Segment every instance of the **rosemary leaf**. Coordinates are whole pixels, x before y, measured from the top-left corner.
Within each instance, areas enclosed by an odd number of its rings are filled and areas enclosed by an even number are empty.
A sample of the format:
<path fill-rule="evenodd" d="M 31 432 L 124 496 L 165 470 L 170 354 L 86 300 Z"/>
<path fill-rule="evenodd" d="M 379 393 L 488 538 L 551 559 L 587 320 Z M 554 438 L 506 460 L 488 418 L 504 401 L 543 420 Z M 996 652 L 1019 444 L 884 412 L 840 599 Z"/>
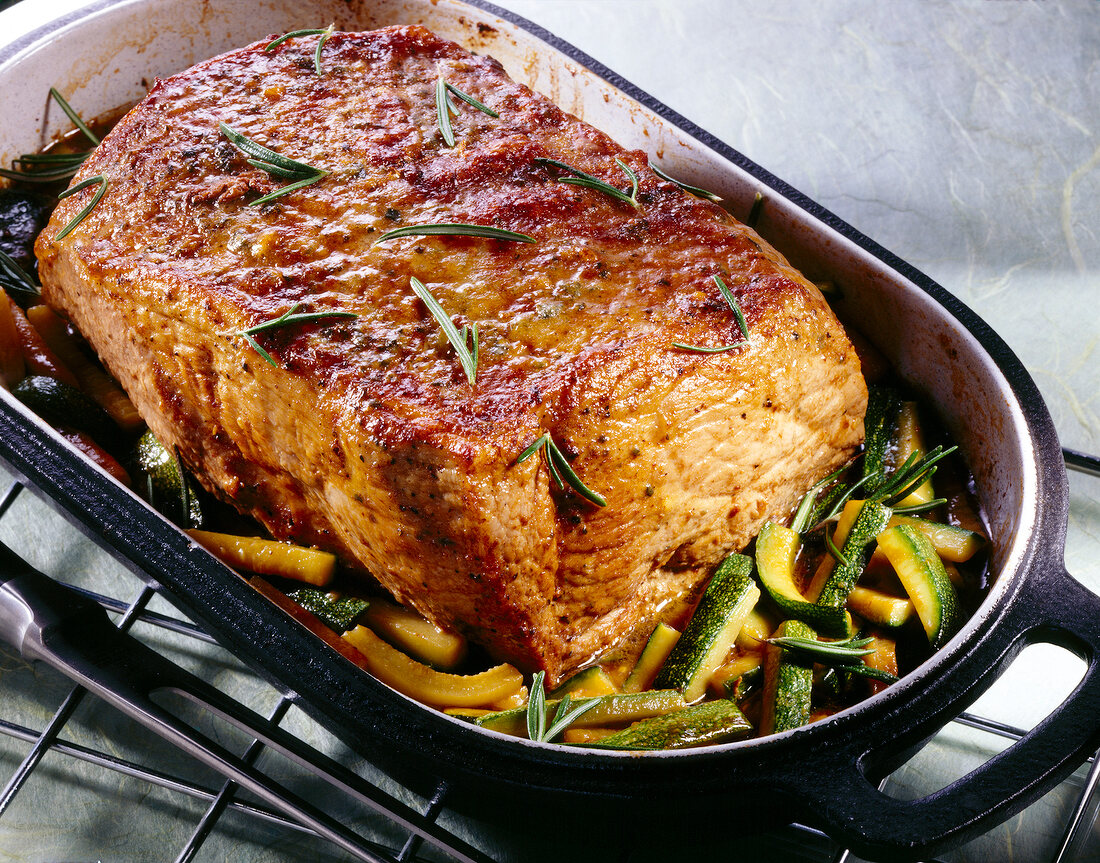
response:
<path fill-rule="evenodd" d="M 583 714 L 594 708 L 600 703 L 598 698 L 591 698 L 582 700 L 571 704 L 571 696 L 567 693 L 559 703 L 552 721 L 542 738 L 543 742 L 551 742 Z"/>
<path fill-rule="evenodd" d="M 493 118 L 499 118 L 499 113 L 468 94 L 460 90 L 449 83 L 445 83 L 447 91 L 474 107 L 483 113 Z M 451 101 L 452 111 L 455 105 Z"/>
<path fill-rule="evenodd" d="M 524 450 L 516 459 L 516 464 L 521 463 L 541 449 L 544 450 L 549 471 L 559 487 L 564 489 L 566 484 L 573 488 L 577 493 L 594 504 L 601 507 L 606 505 L 606 500 L 600 495 L 586 486 L 573 469 L 564 455 L 554 442 L 549 432 L 546 432 Z"/>
<path fill-rule="evenodd" d="M 746 343 L 742 341 L 740 342 L 718 347 L 705 347 L 676 342 L 671 343 L 674 347 L 686 350 L 702 353 L 717 353 L 726 352 L 742 346 Z"/>
<path fill-rule="evenodd" d="M 447 94 L 447 86 L 444 78 L 440 77 L 436 81 L 435 96 L 437 115 L 437 122 L 440 133 L 447 147 L 455 147 L 455 138 L 450 120 L 451 106 Z"/>
<path fill-rule="evenodd" d="M 410 236 L 425 236 L 442 235 L 475 237 L 527 243 L 535 243 L 535 239 L 525 234 L 489 226 L 461 223 L 434 223 L 436 224 L 409 225 L 387 231 L 375 240 L 374 245 L 396 238 Z"/>
<path fill-rule="evenodd" d="M 745 341 L 749 341 L 749 334 L 747 322 L 741 309 L 736 299 L 724 282 L 718 275 L 714 275 L 713 278 L 722 295 L 727 302 L 734 314 L 739 326 L 740 330 Z"/>
<path fill-rule="evenodd" d="M 265 52 L 269 52 L 291 38 L 319 35 L 320 37 L 314 56 L 314 64 L 316 76 L 321 76 L 323 72 L 321 61 L 322 50 L 325 43 L 334 31 L 334 24 L 330 24 L 326 29 L 306 29 L 289 32 L 269 43 L 265 48 Z"/>
<path fill-rule="evenodd" d="M 296 181 L 250 203 L 249 206 L 257 206 L 314 183 L 328 175 L 328 171 L 291 159 L 255 142 L 233 129 L 223 122 L 219 122 L 219 129 L 228 140 L 246 155 L 249 164 L 281 179 L 291 179 Z"/>
<path fill-rule="evenodd" d="M 529 739 L 535 741 L 541 741 L 545 733 L 546 724 L 545 705 L 545 693 L 544 684 L 545 672 L 540 670 L 535 674 L 531 687 L 526 716 L 528 735 Z"/>
<path fill-rule="evenodd" d="M 58 195 L 58 199 L 64 199 L 97 183 L 99 187 L 88 204 L 56 235 L 55 240 L 60 240 L 64 238 L 84 220 L 104 195 L 108 185 L 108 181 L 102 174 L 86 179 Z"/>
<path fill-rule="evenodd" d="M 845 664 L 832 666 L 838 671 L 843 671 L 856 674 L 890 684 L 898 682 L 898 677 L 886 671 L 868 666 L 865 664 Z"/>
<path fill-rule="evenodd" d="M 536 156 L 535 162 L 551 165 L 572 175 L 572 176 L 557 178 L 557 182 L 572 184 L 599 191 L 615 199 L 632 205 L 635 209 L 639 209 L 640 205 L 636 198 L 638 187 L 638 179 L 635 173 L 619 159 L 614 160 L 632 182 L 632 191 L 629 195 L 615 187 L 589 174 L 558 160 Z"/>
<path fill-rule="evenodd" d="M 790 636 L 783 636 L 764 639 L 766 642 L 826 664 L 834 664 L 831 660 L 857 659 L 875 652 L 867 647 L 873 639 L 869 638 L 857 639 L 853 638 L 841 641 L 825 642 L 813 639 Z"/>
<path fill-rule="evenodd" d="M 410 280 L 413 291 L 425 304 L 441 328 L 455 351 L 466 374 L 469 383 L 472 387 L 475 382 L 477 367 L 477 341 L 476 324 L 473 328 L 475 349 L 472 353 L 467 345 L 466 330 L 460 332 L 455 326 L 450 317 L 422 282 L 414 276 Z"/>
<path fill-rule="evenodd" d="M 696 196 L 710 201 L 716 203 L 720 203 L 723 199 L 716 194 L 696 186 L 691 185 L 677 179 L 669 175 L 656 165 L 651 162 L 650 167 L 658 176 L 667 181 Z"/>
<path fill-rule="evenodd" d="M 901 515 L 911 515 L 929 511 L 948 503 L 947 498 L 936 498 L 924 503 L 901 507 L 892 507 L 894 513 Z"/>
<path fill-rule="evenodd" d="M 294 304 L 289 310 L 278 317 L 237 332 L 234 335 L 244 338 L 249 345 L 267 362 L 274 367 L 278 367 L 278 363 L 274 359 L 256 340 L 254 336 L 259 333 L 274 329 L 297 324 L 307 323 L 329 318 L 346 319 L 358 318 L 357 313 L 334 311 L 328 311 L 301 313 L 297 313 L 297 309 L 301 306 L 300 302 Z"/>
<path fill-rule="evenodd" d="M 0 288 L 9 293 L 16 293 L 36 298 L 40 296 L 40 289 L 15 260 L 0 250 Z"/>
<path fill-rule="evenodd" d="M 93 147 L 98 146 L 100 140 L 89 128 L 56 88 L 51 87 L 49 91 L 50 96 L 54 99 L 70 119 L 91 143 Z"/>

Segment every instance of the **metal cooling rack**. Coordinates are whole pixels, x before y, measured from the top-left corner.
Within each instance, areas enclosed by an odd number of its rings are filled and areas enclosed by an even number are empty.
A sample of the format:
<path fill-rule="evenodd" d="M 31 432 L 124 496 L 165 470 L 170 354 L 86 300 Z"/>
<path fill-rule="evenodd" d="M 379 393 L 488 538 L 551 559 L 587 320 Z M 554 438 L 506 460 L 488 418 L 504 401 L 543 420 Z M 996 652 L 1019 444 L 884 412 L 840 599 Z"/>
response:
<path fill-rule="evenodd" d="M 78 731 L 83 718 L 74 719 L 87 691 L 77 686 L 68 687 L 52 717 L 39 728 L 31 728 L 5 717 L 9 683 L 0 675 L 0 735 L 31 746 L 9 777 L 0 772 L 0 828 L 11 805 L 33 779 L 56 782 L 71 781 L 77 763 L 130 778 L 199 804 L 191 809 L 192 826 L 186 839 L 176 847 L 166 847 L 163 859 L 181 863 L 198 859 L 206 843 L 221 827 L 241 835 L 259 829 L 285 834 L 317 835 L 312 826 L 286 816 L 275 808 L 247 799 L 232 782 L 218 781 L 215 774 L 199 776 L 187 769 L 165 770 L 155 764 L 163 755 L 150 750 L 146 758 L 121 757 L 110 745 L 88 746 L 62 736 Z M 152 632 L 170 633 L 206 652 L 221 650 L 205 632 L 180 616 L 151 609 L 160 587 L 134 576 L 138 595 L 130 600 L 75 586 L 78 591 L 95 600 L 117 618 L 116 625 L 123 630 L 137 629 L 137 623 Z M 1100 758 L 1089 758 L 1085 776 L 1080 770 L 1061 786 L 1075 799 L 1052 863 L 1076 863 L 1089 840 L 1089 830 L 1096 815 L 1096 789 L 1100 781 Z M 813 828 L 793 825 L 751 842 L 761 853 L 782 853 L 784 858 L 852 863 L 858 859 Z M 362 858 L 387 863 L 448 859 L 436 849 L 423 847 L 420 836 L 396 828 L 377 815 L 371 816 L 383 824 L 384 841 L 364 838 Z M 964 712 L 951 725 L 974 730 L 993 739 L 1017 741 L 1026 731 L 985 715 Z M 255 684 L 269 693 L 275 704 L 266 713 L 273 726 L 283 726 L 294 705 L 294 697 L 255 676 Z M 442 818 L 456 824 L 445 808 L 446 784 L 441 782 L 431 799 L 419 798 L 419 809 L 433 824 Z M 1100 458 L 1066 450 L 1067 467 L 1100 477 Z M 265 746 L 261 740 L 238 740 L 238 749 L 248 763 L 258 763 Z M 60 832 L 80 827 L 78 813 L 49 813 L 53 828 Z M 0 500 L 0 527 L 24 487 L 14 481 Z M 523 847 L 503 851 L 503 856 L 523 860 Z M 634 849 L 623 848 L 621 863 L 635 860 Z M 466 825 L 477 845 L 477 828 Z M 942 860 L 929 863 L 950 863 L 952 854 Z M 317 749 L 318 760 L 326 757 Z"/>

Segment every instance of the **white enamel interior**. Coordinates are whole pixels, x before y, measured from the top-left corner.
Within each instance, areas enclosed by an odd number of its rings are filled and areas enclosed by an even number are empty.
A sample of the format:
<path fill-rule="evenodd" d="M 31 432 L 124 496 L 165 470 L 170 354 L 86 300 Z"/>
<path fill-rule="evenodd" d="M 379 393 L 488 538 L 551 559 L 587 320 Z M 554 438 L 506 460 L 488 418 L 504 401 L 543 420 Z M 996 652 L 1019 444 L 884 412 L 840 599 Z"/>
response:
<path fill-rule="evenodd" d="M 397 23 L 421 23 L 475 51 L 497 57 L 512 75 L 628 146 L 645 150 L 670 173 L 721 194 L 734 214 L 744 218 L 758 189 L 768 198 L 758 228 L 813 279 L 833 281 L 842 291 L 840 310 L 883 350 L 907 380 L 917 385 L 938 407 L 976 475 L 990 527 L 998 540 L 995 564 L 1001 572 L 1018 565 L 1035 520 L 1037 476 L 1033 449 L 1022 411 L 1003 374 L 972 335 L 933 299 L 880 261 L 668 121 L 643 106 L 573 60 L 505 20 L 451 0 L 322 0 L 307 5 L 293 0 L 226 0 L 198 3 L 193 0 L 110 0 L 90 5 L 50 24 L 49 4 L 36 5 L 43 25 L 19 37 L 0 36 L 0 155 L 6 163 L 13 155 L 38 149 L 72 124 L 46 97 L 50 86 L 58 87 L 83 117 L 106 115 L 141 98 L 155 77 L 169 75 L 215 54 L 288 30 L 336 24 L 338 29 L 367 29 Z M 999 593 L 995 586 L 986 610 Z"/>

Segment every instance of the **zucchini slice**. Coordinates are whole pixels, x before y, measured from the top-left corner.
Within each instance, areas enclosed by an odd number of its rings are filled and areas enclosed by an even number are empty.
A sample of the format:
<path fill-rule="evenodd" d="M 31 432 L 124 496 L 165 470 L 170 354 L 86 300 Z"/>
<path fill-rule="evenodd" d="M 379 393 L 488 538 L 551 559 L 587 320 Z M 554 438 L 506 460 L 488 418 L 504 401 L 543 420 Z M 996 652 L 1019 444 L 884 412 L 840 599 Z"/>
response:
<path fill-rule="evenodd" d="M 584 697 L 595 697 L 612 694 L 618 691 L 608 674 L 601 666 L 597 665 L 585 669 L 575 674 L 548 693 L 547 698 L 552 699 L 558 699 L 567 694 L 571 695 L 573 699 Z"/>
<path fill-rule="evenodd" d="M 967 562 L 987 543 L 985 537 L 981 534 L 965 528 L 911 516 L 895 515 L 889 521 L 889 527 L 905 524 L 919 531 L 929 538 L 941 558 L 953 562 Z"/>
<path fill-rule="evenodd" d="M 881 483 L 885 473 L 887 453 L 894 434 L 897 416 L 901 406 L 900 396 L 894 388 L 886 386 L 870 386 L 868 390 L 868 403 L 865 418 L 865 437 L 862 470 L 863 476 L 875 476 L 879 478 L 870 480 L 871 488 Z"/>
<path fill-rule="evenodd" d="M 813 677 L 813 662 L 774 644 L 767 644 L 764 653 L 764 679 L 759 732 L 761 736 L 788 730 L 807 724 L 810 718 Z M 776 630 L 775 637 L 783 636 L 816 639 L 816 634 L 812 628 L 798 620 L 787 620 Z"/>
<path fill-rule="evenodd" d="M 622 688 L 623 692 L 641 692 L 651 688 L 654 680 L 681 635 L 680 631 L 660 621 L 655 627 L 633 669 L 624 682 Z"/>
<path fill-rule="evenodd" d="M 863 503 L 841 548 L 842 561 L 836 563 L 822 585 L 815 601 L 818 605 L 840 608 L 845 607 L 848 596 L 865 569 L 870 545 L 878 534 L 886 528 L 892 513 L 890 509 L 878 501 L 869 500 Z"/>
<path fill-rule="evenodd" d="M 458 666 L 465 657 L 467 649 L 466 639 L 458 633 L 442 629 L 413 610 L 381 599 L 371 599 L 362 621 L 389 643 L 406 653 L 436 669 L 448 671 Z"/>
<path fill-rule="evenodd" d="M 751 724 L 733 701 L 722 699 L 692 706 L 678 712 L 640 721 L 614 734 L 604 737 L 592 745 L 601 748 L 646 750 L 677 749 L 741 739 L 750 735 L 753 730 Z"/>
<path fill-rule="evenodd" d="M 933 650 L 939 649 L 958 630 L 961 620 L 955 588 L 930 540 L 920 532 L 907 525 L 900 525 L 883 531 L 878 537 L 878 544 L 892 564 L 901 582 L 912 601 Z"/>
<path fill-rule="evenodd" d="M 751 576 L 752 560 L 744 555 L 732 554 L 719 565 L 686 628 L 653 683 L 656 689 L 674 689 L 680 691 L 688 702 L 693 702 L 704 696 L 710 675 L 723 664 L 738 635 L 747 615 L 759 599 L 760 591 Z"/>
<path fill-rule="evenodd" d="M 896 464 L 900 466 L 911 456 L 923 457 L 927 452 L 916 402 L 904 400 L 898 413 L 897 426 Z M 898 503 L 899 507 L 917 506 L 927 504 L 935 497 L 930 477 Z"/>
<path fill-rule="evenodd" d="M 869 622 L 881 626 L 896 628 L 905 624 L 916 613 L 911 599 L 896 596 L 874 589 L 858 585 L 853 588 L 848 597 L 848 608 Z"/>
<path fill-rule="evenodd" d="M 847 632 L 848 616 L 844 609 L 839 607 L 817 605 L 806 600 L 794 582 L 795 561 L 801 544 L 801 535 L 789 528 L 770 522 L 761 529 L 756 542 L 756 563 L 760 581 L 780 610 L 788 617 L 802 620 L 828 634 L 840 636 Z"/>
<path fill-rule="evenodd" d="M 614 694 L 600 697 L 596 706 L 579 716 L 570 727 L 597 727 L 609 724 L 631 722 L 684 709 L 688 706 L 682 695 L 674 690 Z M 482 715 L 475 719 L 475 724 L 488 729 L 516 736 L 527 736 L 527 706 Z M 556 708 L 557 700 L 547 700 L 546 704 L 548 711 Z M 574 704 L 582 703 L 582 699 L 578 699 Z"/>

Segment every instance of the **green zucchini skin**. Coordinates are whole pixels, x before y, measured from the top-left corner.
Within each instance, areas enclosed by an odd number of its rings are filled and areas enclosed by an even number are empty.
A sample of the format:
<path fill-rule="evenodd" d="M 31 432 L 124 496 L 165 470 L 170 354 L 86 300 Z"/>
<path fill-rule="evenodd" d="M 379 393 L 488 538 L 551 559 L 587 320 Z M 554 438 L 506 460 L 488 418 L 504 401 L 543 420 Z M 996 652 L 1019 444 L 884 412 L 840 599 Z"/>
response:
<path fill-rule="evenodd" d="M 863 504 L 841 549 L 841 555 L 845 561 L 838 561 L 829 576 L 816 601 L 818 605 L 836 608 L 843 608 L 851 591 L 865 570 L 870 547 L 878 534 L 885 530 L 892 514 L 892 510 L 878 501 L 868 500 Z"/>
<path fill-rule="evenodd" d="M 640 721 L 593 744 L 597 748 L 631 749 L 639 750 L 678 749 L 742 739 L 754 733 L 752 725 L 733 701 L 725 699 L 695 705 L 677 712 Z"/>
<path fill-rule="evenodd" d="M 765 650 L 764 665 L 764 684 L 759 732 L 762 736 L 803 726 L 809 722 L 813 679 L 813 662 L 773 644 L 768 644 Z M 776 637 L 785 636 L 816 639 L 816 634 L 812 628 L 799 620 L 787 620 L 775 632 Z"/>
<path fill-rule="evenodd" d="M 596 727 L 609 724 L 639 720 L 685 709 L 688 705 L 681 694 L 674 690 L 655 691 L 649 690 L 639 693 L 622 693 L 592 698 L 578 698 L 572 703 L 580 704 L 595 700 L 597 705 L 576 719 L 570 727 Z M 526 736 L 527 707 L 518 707 L 483 715 L 474 719 L 474 724 L 487 729 L 518 736 Z M 549 699 L 545 704 L 549 710 L 555 709 L 558 701 Z"/>
<path fill-rule="evenodd" d="M 731 554 L 718 566 L 688 625 L 652 684 L 654 689 L 678 689 L 690 703 L 704 694 L 709 676 L 724 660 L 740 629 L 745 617 L 759 598 L 760 592 L 752 576 L 752 560 L 744 555 Z"/>
<path fill-rule="evenodd" d="M 879 537 L 879 546 L 886 554 L 914 605 L 933 651 L 940 649 L 954 634 L 961 625 L 961 616 L 955 589 L 932 542 L 927 536 L 911 526 L 902 524 L 883 531 Z"/>
<path fill-rule="evenodd" d="M 201 528 L 204 522 L 202 507 L 193 487 L 181 470 L 178 460 L 165 448 L 151 431 L 147 430 L 137 441 L 133 455 L 133 464 L 137 473 L 143 480 L 147 498 L 150 504 L 169 519 L 185 527 Z"/>
<path fill-rule="evenodd" d="M 761 529 L 756 541 L 756 556 L 757 572 L 761 583 L 784 615 L 801 620 L 827 634 L 841 637 L 847 633 L 849 618 L 843 607 L 816 604 L 808 601 L 802 596 L 794 582 L 794 561 L 801 543 L 801 537 L 789 528 L 769 522 Z"/>
<path fill-rule="evenodd" d="M 37 375 L 24 378 L 11 391 L 13 396 L 53 426 L 66 426 L 85 432 L 100 445 L 109 445 L 119 434 L 118 428 L 104 410 L 83 392 L 66 383 L 47 376 Z"/>
<path fill-rule="evenodd" d="M 862 472 L 864 476 L 879 477 L 868 480 L 867 494 L 871 493 L 884 479 L 889 447 L 894 438 L 898 415 L 902 405 L 902 400 L 897 390 L 890 386 L 875 385 L 868 387 L 868 403 L 864 422 L 865 434 Z"/>

